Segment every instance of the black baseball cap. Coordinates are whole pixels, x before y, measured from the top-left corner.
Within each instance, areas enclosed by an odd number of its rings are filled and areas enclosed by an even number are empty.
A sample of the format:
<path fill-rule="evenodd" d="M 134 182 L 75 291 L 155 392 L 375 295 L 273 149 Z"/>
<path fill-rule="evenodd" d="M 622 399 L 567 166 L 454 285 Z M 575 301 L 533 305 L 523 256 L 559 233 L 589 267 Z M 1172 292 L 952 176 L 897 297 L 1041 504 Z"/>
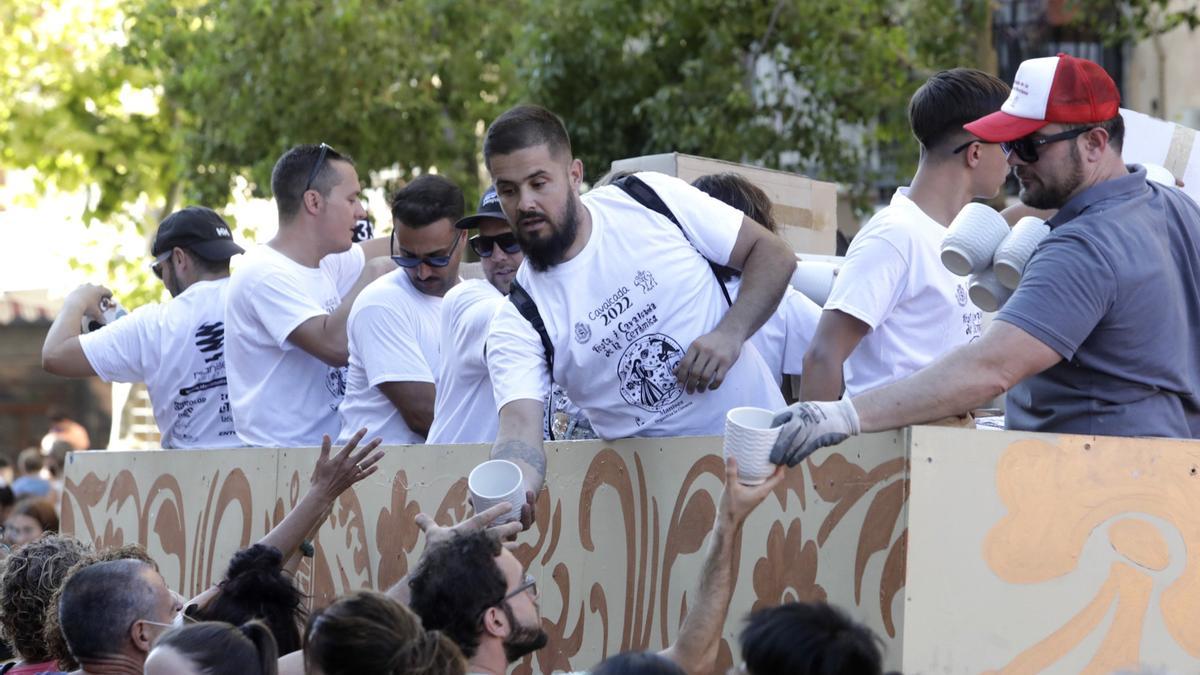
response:
<path fill-rule="evenodd" d="M 480 221 L 491 219 L 499 219 L 507 222 L 507 218 L 502 209 L 495 187 L 493 186 L 488 188 L 481 197 L 477 213 L 460 219 L 455 224 L 455 228 L 466 229 L 477 227 Z"/>
<path fill-rule="evenodd" d="M 225 261 L 234 255 L 245 253 L 244 249 L 235 243 L 232 237 L 230 227 L 219 214 L 209 208 L 197 206 L 190 206 L 174 212 L 160 223 L 150 254 L 156 257 L 175 246 L 185 248 L 206 260 L 215 261 Z"/>

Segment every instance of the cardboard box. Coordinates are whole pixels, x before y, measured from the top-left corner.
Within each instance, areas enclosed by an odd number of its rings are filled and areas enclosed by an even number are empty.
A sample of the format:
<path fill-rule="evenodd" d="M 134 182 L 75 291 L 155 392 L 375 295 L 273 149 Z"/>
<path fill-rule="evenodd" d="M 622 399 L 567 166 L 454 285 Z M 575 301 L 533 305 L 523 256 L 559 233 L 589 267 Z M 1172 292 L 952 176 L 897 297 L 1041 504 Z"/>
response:
<path fill-rule="evenodd" d="M 1200 145 L 1197 141 L 1197 130 L 1127 109 L 1120 109 L 1126 125 L 1125 139 L 1122 148 L 1122 156 L 1126 163 L 1155 164 L 1164 167 L 1184 183 L 1183 191 L 1200 203 Z"/>
<path fill-rule="evenodd" d="M 837 189 L 835 184 L 815 180 L 798 174 L 678 153 L 669 153 L 617 160 L 612 163 L 611 171 L 649 170 L 675 176 L 689 182 L 706 174 L 731 172 L 740 174 L 764 191 L 774 204 L 774 216 L 780 227 L 780 235 L 799 253 L 834 255 L 836 251 L 837 211 Z"/>

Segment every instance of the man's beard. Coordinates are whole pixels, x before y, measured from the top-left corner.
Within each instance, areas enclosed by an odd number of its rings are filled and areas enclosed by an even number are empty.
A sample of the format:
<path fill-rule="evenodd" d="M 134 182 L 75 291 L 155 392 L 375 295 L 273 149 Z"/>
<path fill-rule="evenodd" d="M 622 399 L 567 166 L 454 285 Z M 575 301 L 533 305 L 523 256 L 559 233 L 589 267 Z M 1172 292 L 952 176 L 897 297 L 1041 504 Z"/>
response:
<path fill-rule="evenodd" d="M 507 659 L 509 663 L 514 663 L 525 656 L 546 646 L 548 642 L 548 635 L 540 625 L 533 627 L 524 626 L 518 623 L 507 600 L 503 604 L 503 608 L 512 631 L 503 644 Z"/>
<path fill-rule="evenodd" d="M 1043 176 L 1036 188 L 1022 188 L 1019 197 L 1022 202 L 1028 206 L 1040 209 L 1059 209 L 1069 200 L 1084 181 L 1084 175 L 1081 156 L 1078 146 L 1071 144 L 1069 174 L 1065 176 L 1055 176 L 1056 182 L 1050 185 Z"/>
<path fill-rule="evenodd" d="M 544 272 L 550 267 L 562 262 L 566 252 L 574 242 L 578 228 L 578 212 L 579 204 L 576 195 L 570 194 L 561 224 L 554 222 L 545 213 L 526 211 L 518 214 L 518 227 L 514 228 L 516 237 L 527 260 L 534 270 Z M 527 237 L 519 225 L 520 221 L 529 217 L 538 217 L 545 221 L 548 235 L 534 239 Z"/>

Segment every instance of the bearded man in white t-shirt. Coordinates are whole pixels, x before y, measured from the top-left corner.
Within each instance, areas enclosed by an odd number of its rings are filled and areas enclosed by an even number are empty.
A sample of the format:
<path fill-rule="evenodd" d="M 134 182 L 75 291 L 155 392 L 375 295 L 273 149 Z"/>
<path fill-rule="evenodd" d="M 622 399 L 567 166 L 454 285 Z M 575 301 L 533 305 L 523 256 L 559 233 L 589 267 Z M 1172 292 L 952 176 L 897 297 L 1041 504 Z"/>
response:
<path fill-rule="evenodd" d="M 826 401 L 871 390 L 908 376 L 955 348 L 981 336 L 982 313 L 969 302 L 965 280 L 946 270 L 939 258 L 941 242 L 950 223 L 966 204 L 977 198 L 993 199 L 1002 187 L 1009 170 L 1006 156 L 998 144 L 985 142 L 963 129 L 963 125 L 999 109 L 1009 94 L 1009 85 L 982 71 L 961 68 L 937 73 L 918 89 L 910 101 L 908 113 L 912 131 L 920 146 L 920 162 L 911 186 L 898 188 L 889 205 L 873 216 L 852 241 L 822 313 L 815 336 L 804 358 L 800 399 Z"/>
<path fill-rule="evenodd" d="M 760 355 L 747 340 L 777 308 L 794 266 L 794 255 L 785 242 L 735 209 L 673 177 L 645 172 L 632 177 L 665 205 L 678 225 L 615 184 L 597 188 L 580 197 L 583 164 L 573 157 L 565 126 L 554 113 L 536 106 L 519 106 L 504 113 L 488 128 L 483 153 L 505 213 L 525 255 L 509 300 L 523 291 L 535 305 L 545 332 L 541 334 L 512 302 L 502 305 L 493 319 L 487 343 L 487 359 L 501 420 L 491 457 L 513 460 L 521 465 L 531 497 L 541 488 L 546 464 L 540 430 L 544 401 L 554 381 L 584 413 L 602 438 L 721 434 L 726 410 L 740 405 L 781 408 L 783 399 Z M 731 305 L 710 264 L 744 270 L 740 291 Z"/>
<path fill-rule="evenodd" d="M 323 434 L 336 439 L 339 429 L 337 410 L 345 391 L 345 372 L 349 357 L 346 322 L 355 298 L 367 284 L 396 267 L 388 257 L 389 242 L 381 238 L 354 245 L 352 239 L 357 221 L 365 217 L 356 170 L 350 158 L 324 144 L 295 146 L 279 158 L 272 172 L 272 187 L 279 215 L 279 231 L 267 244 L 252 248 L 232 279 L 226 303 L 226 353 L 229 387 L 237 433 L 246 445 L 283 447 L 320 445 Z"/>
<path fill-rule="evenodd" d="M 350 359 L 346 394 L 339 410 L 343 437 L 348 438 L 355 430 L 365 427 L 389 444 L 423 444 L 434 418 L 435 376 L 439 368 L 442 339 L 440 324 L 443 298 L 459 281 L 458 272 L 467 232 L 454 227 L 465 211 L 462 189 L 440 175 L 423 175 L 396 192 L 391 203 L 394 227 L 392 261 L 401 267 L 372 282 L 354 302 L 348 321 Z"/>
<path fill-rule="evenodd" d="M 494 441 L 498 427 L 498 417 L 486 357 L 486 340 L 492 316 L 503 303 L 524 256 L 503 212 L 494 187 L 489 187 L 481 198 L 477 212 L 458 221 L 456 227 L 464 231 L 477 228 L 479 233 L 469 238 L 469 245 L 479 258 L 485 279 L 468 279 L 459 283 L 444 296 L 440 321 L 443 349 L 436 379 L 437 383 L 433 422 L 428 438 L 429 444 L 481 443 Z"/>
<path fill-rule="evenodd" d="M 84 284 L 70 294 L 47 334 L 42 353 L 43 367 L 50 373 L 70 377 L 98 376 L 106 382 L 145 382 L 160 432 L 162 448 L 207 448 L 240 447 L 229 403 L 224 348 L 224 302 L 229 283 L 229 263 L 231 256 L 245 252 L 234 241 L 228 224 L 213 210 L 194 206 L 176 211 L 161 222 L 150 253 L 155 257 L 150 267 L 173 298 L 170 302 L 143 306 L 106 326 L 81 335 L 83 319 L 100 320 L 102 301 L 113 296 L 104 286 Z"/>

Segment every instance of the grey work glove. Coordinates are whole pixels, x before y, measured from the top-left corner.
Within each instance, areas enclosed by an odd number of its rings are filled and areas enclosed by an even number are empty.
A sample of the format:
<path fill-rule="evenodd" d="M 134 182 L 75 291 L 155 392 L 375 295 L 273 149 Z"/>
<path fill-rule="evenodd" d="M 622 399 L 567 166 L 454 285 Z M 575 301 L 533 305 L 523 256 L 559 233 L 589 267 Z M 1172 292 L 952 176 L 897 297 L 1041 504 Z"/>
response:
<path fill-rule="evenodd" d="M 772 427 L 783 426 L 770 455 L 770 461 L 776 464 L 786 464 L 790 467 L 794 466 L 819 448 L 837 444 L 860 432 L 859 416 L 849 398 L 845 397 L 838 401 L 828 402 L 799 402 L 790 406 L 776 415 Z"/>

